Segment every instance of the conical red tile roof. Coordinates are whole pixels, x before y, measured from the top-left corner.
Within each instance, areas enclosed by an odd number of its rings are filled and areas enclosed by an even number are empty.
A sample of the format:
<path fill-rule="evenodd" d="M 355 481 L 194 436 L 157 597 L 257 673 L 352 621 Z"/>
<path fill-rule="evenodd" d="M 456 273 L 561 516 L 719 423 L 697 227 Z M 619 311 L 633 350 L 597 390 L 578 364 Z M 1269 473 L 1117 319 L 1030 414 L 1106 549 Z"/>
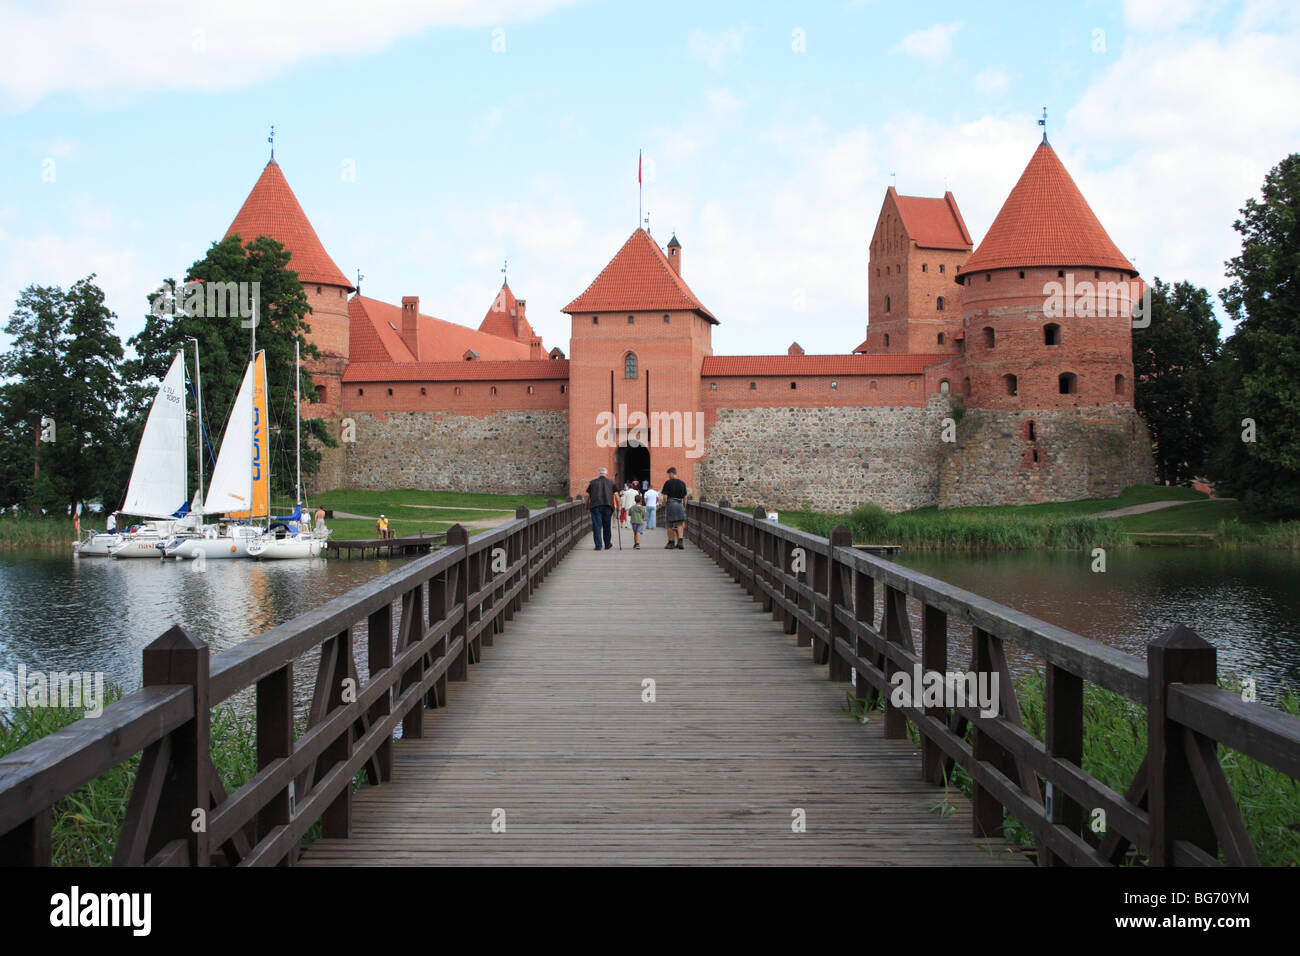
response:
<path fill-rule="evenodd" d="M 687 285 L 673 269 L 664 253 L 644 229 L 638 228 L 605 268 L 584 292 L 561 310 L 566 313 L 677 310 L 691 310 L 699 313 L 714 324 L 718 321 L 699 301 Z"/>
<path fill-rule="evenodd" d="M 514 341 L 526 342 L 534 338 L 534 333 L 525 316 L 520 331 L 520 335 L 516 335 L 515 322 L 518 309 L 518 301 L 508 285 L 504 283 L 477 330 L 478 331 Z"/>
<path fill-rule="evenodd" d="M 1050 145 L 1043 140 L 1006 200 L 986 235 L 961 270 L 963 276 L 982 270 L 1042 266 L 1107 268 L 1137 273 L 1132 264 L 1111 240 Z"/>
<path fill-rule="evenodd" d="M 276 162 L 270 160 L 225 235 L 239 234 L 245 246 L 259 235 L 266 235 L 283 244 L 292 253 L 289 267 L 296 271 L 301 282 L 327 284 L 353 290 L 351 285 L 325 250 Z"/>

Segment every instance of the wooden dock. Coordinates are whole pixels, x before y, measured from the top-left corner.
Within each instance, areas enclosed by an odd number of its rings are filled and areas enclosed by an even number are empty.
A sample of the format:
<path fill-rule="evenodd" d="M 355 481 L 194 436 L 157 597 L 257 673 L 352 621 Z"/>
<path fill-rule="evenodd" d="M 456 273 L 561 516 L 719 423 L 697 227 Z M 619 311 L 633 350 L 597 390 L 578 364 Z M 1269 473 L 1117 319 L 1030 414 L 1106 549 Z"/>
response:
<path fill-rule="evenodd" d="M 445 532 L 431 533 L 388 538 L 327 540 L 326 545 L 326 555 L 330 557 L 352 557 L 355 551 L 359 552 L 359 557 L 366 558 L 368 550 L 371 557 L 402 555 L 427 553 L 435 547 L 441 547 L 447 537 Z"/>
<path fill-rule="evenodd" d="M 955 789 L 948 797 L 952 812 L 943 815 L 944 792 L 921 779 L 913 744 L 882 738 L 883 714 L 873 715 L 865 727 L 840 712 L 845 691 L 714 563 L 694 546 L 667 552 L 663 531 L 651 531 L 639 551 L 596 552 L 586 535 L 472 669 L 468 683 L 449 684 L 449 706 L 426 712 L 422 739 L 396 742 L 392 782 L 355 793 L 350 839 L 322 839 L 307 849 L 305 865 L 556 864 L 885 864 L 978 865 L 1026 862 L 1000 840 L 974 839 L 969 804 Z M 654 680 L 654 703 L 643 701 L 646 680 Z M 794 832 L 799 810 L 806 832 Z"/>

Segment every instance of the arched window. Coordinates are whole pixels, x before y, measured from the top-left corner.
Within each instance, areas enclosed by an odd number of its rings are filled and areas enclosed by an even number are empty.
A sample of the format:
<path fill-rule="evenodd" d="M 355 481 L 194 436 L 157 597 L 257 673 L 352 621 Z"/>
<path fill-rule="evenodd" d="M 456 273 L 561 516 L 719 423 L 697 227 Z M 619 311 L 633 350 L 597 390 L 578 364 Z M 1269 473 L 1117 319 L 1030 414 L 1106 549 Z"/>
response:
<path fill-rule="evenodd" d="M 790 388 L 793 390 L 797 388 L 797 384 L 795 381 L 791 381 L 790 384 Z"/>
<path fill-rule="evenodd" d="M 327 389 L 325 385 L 315 385 L 316 402 L 323 403 L 327 401 Z"/>
<path fill-rule="evenodd" d="M 1059 394 L 1077 394 L 1077 378 L 1075 374 L 1067 372 L 1061 374 L 1058 379 L 1059 387 Z"/>
<path fill-rule="evenodd" d="M 1036 425 L 1035 421 L 1031 420 L 1027 422 L 1027 434 L 1028 440 L 1032 442 L 1037 440 L 1036 433 Z"/>
<path fill-rule="evenodd" d="M 995 333 L 993 327 L 984 327 L 983 332 L 984 340 L 984 344 L 987 349 L 993 349 L 995 346 Z"/>
<path fill-rule="evenodd" d="M 1125 385 L 1124 376 L 1121 374 L 1117 374 L 1114 381 L 1115 387 L 1115 395 L 1125 395 Z"/>
<path fill-rule="evenodd" d="M 889 348 L 890 344 L 890 334 L 886 333 L 884 335 L 884 346 Z"/>
<path fill-rule="evenodd" d="M 937 344 L 941 345 L 945 344 L 945 334 L 941 332 L 937 336 Z"/>
<path fill-rule="evenodd" d="M 459 396 L 462 394 L 462 388 L 459 386 L 454 386 L 454 395 Z"/>
<path fill-rule="evenodd" d="M 938 296 L 936 302 L 936 311 L 944 311 L 944 296 Z"/>
<path fill-rule="evenodd" d="M 887 313 L 891 311 L 891 297 L 886 295 L 885 304 L 885 310 Z"/>
<path fill-rule="evenodd" d="M 941 380 L 939 384 L 939 388 L 940 394 L 949 394 L 950 390 L 950 384 L 948 380 Z"/>
<path fill-rule="evenodd" d="M 1060 345 L 1061 337 L 1061 330 L 1059 325 L 1054 323 L 1049 323 L 1043 327 L 1044 335 L 1044 344 L 1047 346 L 1056 346 Z"/>
<path fill-rule="evenodd" d="M 498 392 L 497 386 L 493 385 L 490 389 L 490 393 L 492 396 L 496 396 Z"/>
<path fill-rule="evenodd" d="M 635 353 L 629 351 L 625 356 L 624 364 L 625 366 L 625 379 L 637 379 L 637 359 Z"/>
<path fill-rule="evenodd" d="M 1007 374 L 1003 376 L 1003 381 L 1006 394 L 1010 396 L 1016 396 L 1018 393 L 1018 382 L 1017 377 L 1013 374 Z"/>
<path fill-rule="evenodd" d="M 928 264 L 924 263 L 922 263 L 922 270 L 920 270 L 924 273 L 928 273 Z"/>

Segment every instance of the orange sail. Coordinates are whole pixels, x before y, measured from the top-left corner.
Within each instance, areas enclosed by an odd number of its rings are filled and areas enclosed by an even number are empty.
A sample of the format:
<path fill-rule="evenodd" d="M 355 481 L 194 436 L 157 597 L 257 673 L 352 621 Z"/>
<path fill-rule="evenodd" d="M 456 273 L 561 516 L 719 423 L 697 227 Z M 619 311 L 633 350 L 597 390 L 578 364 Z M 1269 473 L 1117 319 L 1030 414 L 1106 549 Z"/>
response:
<path fill-rule="evenodd" d="M 252 472 L 252 501 L 251 516 L 256 518 L 269 516 L 270 476 L 269 422 L 267 408 L 267 383 L 264 352 L 259 351 L 255 357 L 253 399 Z"/>

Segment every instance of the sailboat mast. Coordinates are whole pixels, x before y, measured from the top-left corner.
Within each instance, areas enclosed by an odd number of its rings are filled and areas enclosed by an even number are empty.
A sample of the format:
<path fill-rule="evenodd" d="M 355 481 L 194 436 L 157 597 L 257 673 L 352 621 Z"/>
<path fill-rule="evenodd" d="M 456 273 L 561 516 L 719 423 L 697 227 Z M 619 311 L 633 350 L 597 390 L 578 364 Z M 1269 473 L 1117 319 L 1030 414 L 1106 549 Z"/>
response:
<path fill-rule="evenodd" d="M 301 483 L 301 449 L 300 426 L 300 344 L 295 338 L 295 428 L 296 450 L 296 504 L 302 505 Z"/>
<path fill-rule="evenodd" d="M 200 504 L 199 512 L 201 516 L 204 497 L 204 471 L 203 458 L 205 437 L 203 428 L 201 378 L 199 352 L 199 345 L 197 337 L 190 337 L 194 344 L 195 352 L 196 413 L 197 421 L 198 477 L 198 500 Z"/>

